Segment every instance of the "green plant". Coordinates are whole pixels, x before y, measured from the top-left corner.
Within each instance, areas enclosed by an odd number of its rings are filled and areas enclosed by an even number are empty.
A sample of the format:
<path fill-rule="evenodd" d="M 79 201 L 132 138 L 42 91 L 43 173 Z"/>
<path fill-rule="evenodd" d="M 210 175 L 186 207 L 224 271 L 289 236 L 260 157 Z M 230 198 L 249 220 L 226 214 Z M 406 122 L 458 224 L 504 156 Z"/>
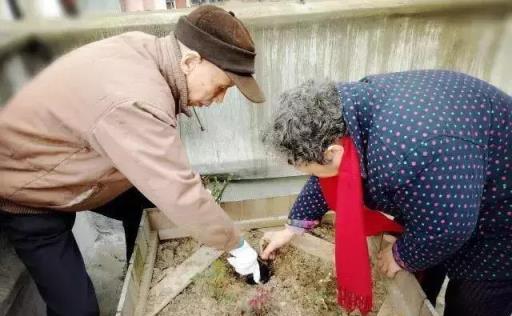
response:
<path fill-rule="evenodd" d="M 220 260 L 215 260 L 208 271 L 206 278 L 206 285 L 208 286 L 209 292 L 211 297 L 218 301 L 220 301 L 226 298 L 226 289 L 230 283 L 230 274 L 228 269 L 225 264 Z"/>
<path fill-rule="evenodd" d="M 211 193 L 217 203 L 221 202 L 223 194 L 226 188 L 232 179 L 230 175 L 202 175 L 201 178 L 203 184 Z"/>

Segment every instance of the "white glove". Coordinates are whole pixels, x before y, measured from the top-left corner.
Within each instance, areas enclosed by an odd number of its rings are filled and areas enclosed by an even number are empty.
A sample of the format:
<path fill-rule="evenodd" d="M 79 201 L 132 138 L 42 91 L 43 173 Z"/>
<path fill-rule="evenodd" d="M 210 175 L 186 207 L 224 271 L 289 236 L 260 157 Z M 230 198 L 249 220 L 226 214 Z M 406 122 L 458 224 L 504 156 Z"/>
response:
<path fill-rule="evenodd" d="M 256 283 L 260 283 L 260 271 L 258 261 L 257 262 L 258 255 L 254 249 L 244 240 L 242 246 L 228 252 L 233 256 L 226 259 L 233 267 L 237 273 L 244 276 L 246 275 L 253 274 L 253 278 Z"/>

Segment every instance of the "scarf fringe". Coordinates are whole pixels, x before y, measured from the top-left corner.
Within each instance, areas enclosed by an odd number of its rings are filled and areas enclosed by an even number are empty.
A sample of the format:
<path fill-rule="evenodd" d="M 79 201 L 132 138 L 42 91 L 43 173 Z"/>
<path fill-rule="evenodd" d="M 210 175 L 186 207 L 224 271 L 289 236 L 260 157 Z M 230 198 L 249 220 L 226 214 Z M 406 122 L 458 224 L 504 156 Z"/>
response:
<path fill-rule="evenodd" d="M 357 309 L 364 315 L 368 313 L 372 310 L 373 305 L 372 300 L 372 294 L 364 296 L 352 292 L 342 286 L 338 286 L 338 302 L 340 306 L 341 306 L 349 312 L 351 312 Z"/>

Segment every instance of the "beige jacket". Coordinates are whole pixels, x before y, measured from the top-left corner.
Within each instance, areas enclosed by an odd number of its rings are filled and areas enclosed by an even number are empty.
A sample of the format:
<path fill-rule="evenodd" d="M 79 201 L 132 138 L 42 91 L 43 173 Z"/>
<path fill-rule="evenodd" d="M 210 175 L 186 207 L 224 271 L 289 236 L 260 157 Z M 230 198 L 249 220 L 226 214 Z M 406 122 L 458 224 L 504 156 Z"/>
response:
<path fill-rule="evenodd" d="M 177 113 L 186 111 L 187 93 L 185 77 L 179 68 L 180 52 L 178 44 L 173 34 L 164 38 L 158 38 L 141 32 L 131 32 L 85 45 L 60 58 L 43 71 L 20 91 L 0 112 L 0 209 L 16 213 L 39 212 L 45 209 L 75 212 L 94 208 L 103 205 L 134 185 L 176 224 L 186 229 L 196 238 L 207 245 L 222 249 L 231 249 L 238 243 L 240 235 L 230 219 L 202 186 L 199 175 L 192 171 L 176 127 Z"/>

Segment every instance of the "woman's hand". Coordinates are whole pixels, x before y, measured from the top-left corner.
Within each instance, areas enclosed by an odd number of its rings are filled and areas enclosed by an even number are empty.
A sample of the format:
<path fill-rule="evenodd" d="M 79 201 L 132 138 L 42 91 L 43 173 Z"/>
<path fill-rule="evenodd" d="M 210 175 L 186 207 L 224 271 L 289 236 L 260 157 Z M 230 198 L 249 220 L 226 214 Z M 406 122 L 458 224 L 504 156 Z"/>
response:
<path fill-rule="evenodd" d="M 394 258 L 392 250 L 393 245 L 396 240 L 397 239 L 393 237 L 394 240 L 382 250 L 379 252 L 378 257 L 377 264 L 379 269 L 382 274 L 390 278 L 394 278 L 394 277 L 398 271 L 403 270 L 397 263 Z"/>
<path fill-rule="evenodd" d="M 266 232 L 262 238 L 260 244 L 262 248 L 265 243 L 269 243 L 261 253 L 261 258 L 265 260 L 270 259 L 275 259 L 276 253 L 277 250 L 282 247 L 289 243 L 293 238 L 295 234 L 291 229 L 287 228 L 278 231 Z"/>

